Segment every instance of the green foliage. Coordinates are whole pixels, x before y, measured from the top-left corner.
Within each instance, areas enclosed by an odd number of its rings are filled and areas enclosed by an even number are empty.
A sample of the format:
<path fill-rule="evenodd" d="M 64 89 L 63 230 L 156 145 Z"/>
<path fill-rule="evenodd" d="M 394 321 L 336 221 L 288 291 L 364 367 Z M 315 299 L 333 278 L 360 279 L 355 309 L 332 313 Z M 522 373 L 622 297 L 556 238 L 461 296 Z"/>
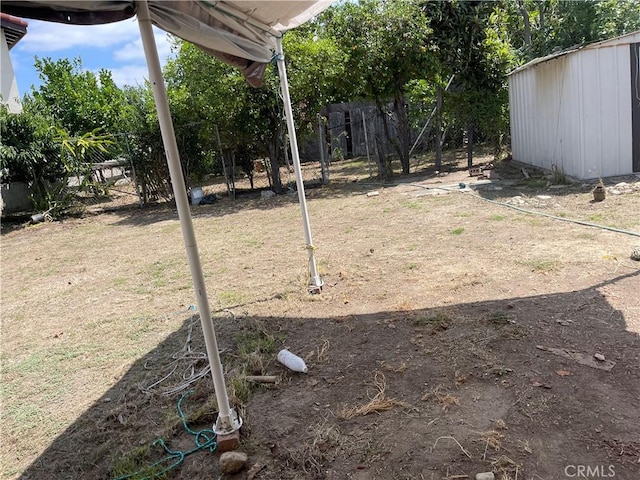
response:
<path fill-rule="evenodd" d="M 315 31 L 294 29 L 285 35 L 283 41 L 283 47 L 286 54 L 288 76 L 296 125 L 303 133 L 312 133 L 317 123 L 316 115 L 326 104 L 347 100 L 340 86 L 347 75 L 346 66 L 346 55 L 340 48 L 335 39 L 328 37 L 320 38 Z"/>
<path fill-rule="evenodd" d="M 171 186 L 168 181 L 169 175 L 162 139 L 151 89 L 147 86 L 126 87 L 124 92 L 130 107 L 127 120 L 127 131 L 125 143 L 136 173 L 136 180 L 140 188 L 144 203 L 162 198 L 169 199 L 172 194 Z"/>
<path fill-rule="evenodd" d="M 106 147 L 112 143 L 109 136 L 99 134 L 97 129 L 78 137 L 71 137 L 67 131 L 59 127 L 48 125 L 50 121 L 38 111 L 33 103 L 27 102 L 24 111 L 18 114 L 9 114 L 3 105 L 0 109 L 0 170 L 3 182 L 21 181 L 29 185 L 33 191 L 32 201 L 36 211 L 47 211 L 54 218 L 65 214 L 75 203 L 75 190 L 69 188 L 70 177 L 75 177 L 81 181 L 77 189 L 82 190 L 93 186 L 91 166 L 88 159 L 94 151 L 107 152 Z"/>
<path fill-rule="evenodd" d="M 40 104 L 44 111 L 72 136 L 77 136 L 100 128 L 103 132 L 114 133 L 119 131 L 128 108 L 124 94 L 115 84 L 109 71 L 101 70 L 98 74 L 85 70 L 80 58 L 53 60 L 49 58 L 42 58 L 35 57 L 35 66 L 39 73 L 42 85 L 32 93 L 33 100 Z"/>
<path fill-rule="evenodd" d="M 254 158 L 248 158 L 249 155 L 268 157 L 271 161 L 274 189 L 281 192 L 278 166 L 282 157 L 283 117 L 278 81 L 274 68 L 268 68 L 261 88 L 250 87 L 238 71 L 203 52 L 187 42 L 177 42 L 177 57 L 168 64 L 165 70 L 173 111 L 178 113 L 180 121 L 174 122 L 179 126 L 181 121 L 189 125 L 190 145 L 200 149 L 200 156 L 206 156 L 205 152 L 218 152 L 216 126 L 219 131 L 223 148 L 227 154 L 235 154 L 244 172 L 251 172 Z"/>
<path fill-rule="evenodd" d="M 432 32 L 418 1 L 385 0 L 365 0 L 367 1 L 341 3 L 325 16 L 327 33 L 342 49 L 345 55 L 347 75 L 343 77 L 340 85 L 348 94 L 349 98 L 362 97 L 375 101 L 381 114 L 387 138 L 391 141 L 401 161 L 403 172 L 409 173 L 410 126 L 405 96 L 410 82 L 430 77 L 436 73 L 438 60 L 435 56 L 432 41 Z M 391 100 L 394 105 L 392 117 L 397 134 L 397 141 L 391 138 L 389 120 L 385 106 Z M 378 174 L 386 178 L 389 174 L 384 161 L 378 161 Z"/>
<path fill-rule="evenodd" d="M 358 2 L 339 2 L 311 21 L 287 33 L 283 38 L 296 125 L 301 136 L 314 132 L 318 113 L 325 104 L 366 98 L 375 102 L 404 172 L 408 173 L 412 129 L 421 128 L 434 106 L 436 89 L 443 87 L 452 74 L 456 77 L 444 99 L 442 121 L 450 137 L 460 137 L 463 130 L 472 131 L 475 141 L 488 141 L 500 148 L 509 131 L 507 73 L 519 63 L 580 43 L 600 40 L 640 29 L 640 10 L 635 0 L 570 1 L 566 0 L 500 0 L 492 1 L 362 0 Z M 120 149 L 112 145 L 106 158 L 126 154 L 131 155 L 145 199 L 170 198 L 172 191 L 150 85 L 120 89 L 106 69 L 96 73 L 85 70 L 80 58 L 55 60 L 35 57 L 42 85 L 23 99 L 24 113 L 12 117 L 0 112 L 0 164 L 3 181 L 22 180 L 37 186 L 47 205 L 54 201 L 47 185 L 72 173 L 81 174 L 89 150 L 100 151 L 98 144 L 85 148 L 82 143 L 106 141 L 108 135 L 128 133 Z M 254 158 L 269 157 L 274 190 L 281 191 L 278 166 L 282 162 L 285 130 L 276 66 L 268 66 L 262 88 L 251 88 L 238 71 L 185 42 L 175 40 L 176 57 L 165 66 L 165 76 L 178 146 L 186 181 L 197 181 L 207 174 L 222 172 L 217 130 L 226 156 L 233 154 L 239 168 L 251 178 Z M 391 175 L 390 160 L 383 152 L 377 160 L 380 177 Z"/>
<path fill-rule="evenodd" d="M 522 61 L 545 55 L 580 44 L 602 40 L 632 32 L 640 28 L 640 9 L 636 0 L 606 0 L 584 1 L 558 0 L 517 0 L 518 11 L 512 10 L 511 23 L 515 37 L 511 44 L 519 50 Z M 523 31 L 526 20 L 530 25 L 530 44 L 525 43 L 524 36 L 518 34 Z M 518 45 L 516 38 L 522 38 L 522 46 Z M 519 17 L 522 22 L 512 22 Z"/>
<path fill-rule="evenodd" d="M 54 181 L 64 175 L 64 167 L 60 159 L 59 149 L 55 142 L 53 132 L 48 127 L 48 121 L 37 112 L 32 111 L 28 106 L 19 114 L 9 114 L 5 105 L 0 105 L 0 177 L 3 183 L 14 182 L 31 183 L 37 181 Z"/>
<path fill-rule="evenodd" d="M 499 144 L 503 135 L 508 131 L 508 93 L 506 81 L 506 75 L 515 64 L 515 53 L 509 41 L 508 22 L 509 13 L 503 2 L 490 2 L 474 1 L 462 2 L 451 0 L 444 2 L 428 2 L 424 7 L 435 35 L 441 65 L 443 79 L 455 74 L 452 90 L 445 98 L 445 109 L 450 113 L 450 117 L 459 129 L 466 129 L 470 126 L 485 139 L 492 140 L 495 144 Z"/>

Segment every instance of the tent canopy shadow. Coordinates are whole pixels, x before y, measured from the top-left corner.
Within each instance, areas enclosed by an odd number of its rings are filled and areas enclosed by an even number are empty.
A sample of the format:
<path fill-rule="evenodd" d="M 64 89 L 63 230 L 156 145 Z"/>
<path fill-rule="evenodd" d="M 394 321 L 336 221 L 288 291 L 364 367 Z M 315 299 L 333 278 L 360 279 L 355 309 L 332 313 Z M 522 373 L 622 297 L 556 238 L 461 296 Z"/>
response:
<path fill-rule="evenodd" d="M 222 359 L 229 375 L 238 374 L 234 366 L 243 337 L 249 334 L 273 335 L 276 350 L 287 345 L 307 360 L 309 375 L 293 374 L 275 362 L 275 354 L 263 365 L 265 373 L 280 376 L 278 385 L 254 387 L 250 400 L 240 409 L 245 421 L 242 448 L 249 453 L 251 464 L 261 464 L 260 478 L 342 478 L 365 467 L 376 479 L 430 472 L 455 472 L 506 471 L 517 465 L 523 477 L 559 478 L 567 464 L 613 465 L 619 478 L 633 478 L 640 449 L 640 370 L 637 365 L 640 337 L 632 327 L 634 322 L 612 306 L 601 291 L 604 286 L 639 280 L 637 271 L 587 289 L 563 293 L 455 304 L 436 308 L 317 318 L 233 317 L 220 311 L 215 319 Z M 49 445 L 22 474 L 20 479 L 107 479 L 122 474 L 123 462 L 137 453 L 144 463 L 163 458 L 162 449 L 150 446 L 156 438 L 163 438 L 170 448 L 192 449 L 192 439 L 182 428 L 176 413 L 176 402 L 183 392 L 159 394 L 171 381 L 148 387 L 165 376 L 177 351 L 183 352 L 188 338 L 192 352 L 205 352 L 197 316 L 192 316 L 153 350 L 137 360 L 122 378 Z M 183 405 L 191 427 L 209 428 L 216 418 L 211 377 L 204 375 Z M 197 452 L 168 474 L 168 478 L 208 478 L 218 470 L 210 452 Z M 370 403 L 378 391 L 390 404 L 373 415 L 347 415 L 354 407 Z M 204 359 L 194 364 L 197 371 L 207 364 Z M 514 463 L 497 462 L 503 454 Z M 595 353 L 604 355 L 605 360 L 592 360 Z M 459 446 L 440 437 L 454 437 Z"/>

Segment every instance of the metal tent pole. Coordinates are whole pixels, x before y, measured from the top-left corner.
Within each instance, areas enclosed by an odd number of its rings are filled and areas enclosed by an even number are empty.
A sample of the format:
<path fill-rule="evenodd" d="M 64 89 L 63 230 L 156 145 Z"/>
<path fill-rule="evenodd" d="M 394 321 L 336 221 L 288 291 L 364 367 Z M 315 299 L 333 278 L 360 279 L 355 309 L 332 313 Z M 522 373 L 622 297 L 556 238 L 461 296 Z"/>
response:
<path fill-rule="evenodd" d="M 281 37 L 276 37 L 276 45 L 277 63 L 285 112 L 291 150 L 292 159 L 295 172 L 299 201 L 301 210 L 306 244 L 309 260 L 309 291 L 312 293 L 318 293 L 322 288 L 323 282 L 319 275 L 315 257 L 309 220 L 303 181 L 301 170 L 298 146 L 289 91 L 286 69 Z"/>
<path fill-rule="evenodd" d="M 152 25 L 147 0 L 139 0 L 137 4 L 137 17 L 154 97 L 164 146 L 176 203 L 200 315 L 207 352 L 212 374 L 219 413 L 214 429 L 217 434 L 227 434 L 235 432 L 241 427 L 242 421 L 234 410 L 230 408 L 209 304 L 191 216 L 173 126 L 171 119 L 167 95 L 152 29 Z"/>

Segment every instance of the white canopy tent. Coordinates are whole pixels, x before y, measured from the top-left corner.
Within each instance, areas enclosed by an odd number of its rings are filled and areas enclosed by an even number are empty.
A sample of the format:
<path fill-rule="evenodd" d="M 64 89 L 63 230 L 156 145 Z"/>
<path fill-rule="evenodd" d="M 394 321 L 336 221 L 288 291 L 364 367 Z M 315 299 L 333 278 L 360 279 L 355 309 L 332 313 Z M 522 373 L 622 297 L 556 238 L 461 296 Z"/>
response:
<path fill-rule="evenodd" d="M 90 25 L 114 22 L 137 16 L 146 58 L 174 193 L 198 306 L 219 409 L 219 414 L 214 430 L 219 434 L 233 433 L 240 428 L 242 421 L 229 404 L 218 347 L 186 191 L 162 73 L 152 29 L 152 24 L 176 36 L 195 44 L 208 53 L 240 69 L 249 83 L 255 86 L 260 85 L 267 65 L 275 58 L 277 62 L 304 229 L 304 233 L 309 263 L 309 292 L 319 291 L 323 284 L 318 272 L 314 253 L 288 85 L 282 43 L 283 32 L 305 22 L 328 7 L 335 0 L 278 1 L 146 0 L 2 0 L 0 5 L 2 11 L 15 16 L 71 24 Z"/>

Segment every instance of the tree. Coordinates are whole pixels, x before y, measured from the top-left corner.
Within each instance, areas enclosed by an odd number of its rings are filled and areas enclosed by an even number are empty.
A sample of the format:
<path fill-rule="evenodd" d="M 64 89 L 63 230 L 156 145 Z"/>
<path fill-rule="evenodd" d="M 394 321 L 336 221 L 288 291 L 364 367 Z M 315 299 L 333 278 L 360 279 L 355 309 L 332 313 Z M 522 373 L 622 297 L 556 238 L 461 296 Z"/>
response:
<path fill-rule="evenodd" d="M 607 0 L 585 1 L 555 0 L 516 0 L 515 8 L 523 22 L 516 27 L 523 32 L 525 44 L 521 50 L 521 59 L 525 61 L 577 45 L 602 40 L 631 32 L 640 28 L 640 9 L 636 0 Z M 519 48 L 515 41 L 511 43 L 515 48 Z M 527 43 L 527 33 L 531 34 Z"/>
<path fill-rule="evenodd" d="M 119 133 L 128 108 L 124 92 L 115 84 L 109 71 L 103 69 L 97 74 L 83 69 L 81 58 L 53 60 L 49 58 L 35 58 L 35 64 L 43 85 L 32 92 L 33 100 L 41 104 L 44 111 L 72 136 L 81 135 L 99 128 L 106 133 Z"/>
<path fill-rule="evenodd" d="M 418 1 L 394 0 L 365 0 L 358 3 L 347 2 L 339 4 L 326 15 L 328 33 L 346 54 L 345 77 L 341 85 L 354 96 L 364 97 L 375 102 L 382 117 L 386 136 L 392 143 L 400 159 L 403 173 L 409 173 L 410 128 L 406 94 L 410 80 L 428 78 L 435 73 L 437 60 L 431 47 L 431 30 Z M 398 135 L 397 141 L 391 141 L 389 120 L 390 116 L 387 107 L 389 101 L 393 101 L 393 118 Z M 391 173 L 379 163 L 379 175 L 386 177 Z"/>
<path fill-rule="evenodd" d="M 323 25 L 315 22 L 308 22 L 302 27 L 287 32 L 283 40 L 283 45 L 286 57 L 288 76 L 296 126 L 303 133 L 313 132 L 317 124 L 317 113 L 326 105 L 338 101 L 349 100 L 340 86 L 345 83 L 345 79 L 348 75 L 346 69 L 346 56 L 334 38 L 322 37 Z"/>
<path fill-rule="evenodd" d="M 272 164 L 277 165 L 277 149 L 279 137 L 275 137 L 276 152 L 262 144 L 260 149 L 252 148 L 260 144 L 259 140 L 264 138 L 263 130 L 270 132 L 277 131 L 277 127 L 264 129 L 262 112 L 256 111 L 256 102 L 264 107 L 275 111 L 276 96 L 274 91 L 266 92 L 266 98 L 261 98 L 256 94 L 251 99 L 253 88 L 248 85 L 238 71 L 203 52 L 194 46 L 185 42 L 177 42 L 177 57 L 168 63 L 165 69 L 172 112 L 180 112 L 182 121 L 189 122 L 190 129 L 197 137 L 196 141 L 200 146 L 202 157 L 213 158 L 212 153 L 218 150 L 216 143 L 219 131 L 224 150 L 230 155 L 235 155 L 243 170 L 251 174 L 253 162 L 248 160 L 249 152 L 258 150 L 271 159 Z M 276 191 L 282 190 L 276 168 L 276 180 L 273 185 Z M 278 118 L 276 113 L 271 114 L 272 120 Z M 264 97 L 265 89 L 260 89 Z"/>
<path fill-rule="evenodd" d="M 39 186 L 44 191 L 44 182 L 52 182 L 64 175 L 64 167 L 61 161 L 59 148 L 54 139 L 53 133 L 49 127 L 47 119 L 32 110 L 29 104 L 25 104 L 23 112 L 16 114 L 9 114 L 5 105 L 0 105 L 0 175 L 3 183 L 16 182 L 22 182 Z"/>
<path fill-rule="evenodd" d="M 282 190 L 279 170 L 285 142 L 284 112 L 280 92 L 280 85 L 275 66 L 267 68 L 262 86 L 258 88 L 251 87 L 237 70 L 208 55 L 189 43 L 179 41 L 177 45 L 178 56 L 165 67 L 172 111 L 182 112 L 181 120 L 189 119 L 193 124 L 191 130 L 197 133 L 202 151 L 215 151 L 216 125 L 219 130 L 224 149 L 234 155 L 241 168 L 251 177 L 253 163 L 251 155 L 269 157 L 273 188 L 279 194 Z M 293 104 L 298 129 L 312 130 L 317 111 L 327 102 L 334 98 L 336 78 L 342 75 L 340 51 L 330 39 L 313 41 L 313 31 L 309 28 L 303 31 L 288 32 L 284 39 Z"/>
<path fill-rule="evenodd" d="M 78 191 L 93 186 L 92 172 L 87 160 L 90 154 L 96 150 L 104 153 L 111 140 L 109 136 L 101 135 L 96 131 L 90 132 L 80 137 L 72 137 L 64 129 L 50 125 L 50 120 L 35 108 L 39 105 L 26 101 L 23 112 L 9 115 L 5 106 L 0 107 L 0 171 L 3 182 L 13 182 L 18 181 L 26 183 L 33 191 L 32 201 L 36 210 L 46 211 L 54 218 L 64 215 L 76 201 L 75 189 L 69 189 L 69 182 L 72 176 L 80 180 Z"/>
<path fill-rule="evenodd" d="M 454 85 L 446 100 L 447 108 L 466 131 L 468 150 L 468 163 L 471 167 L 474 138 L 474 133 L 479 133 L 499 145 L 501 136 L 508 128 L 508 93 L 505 76 L 515 63 L 514 51 L 510 43 L 507 29 L 508 19 L 508 12 L 503 2 L 462 1 L 450 0 L 441 2 L 425 2 L 423 7 L 428 17 L 436 39 L 439 61 L 443 78 L 455 75 Z"/>
<path fill-rule="evenodd" d="M 165 153 L 152 92 L 150 85 L 134 87 L 128 86 L 124 91 L 129 107 L 126 122 L 125 146 L 134 166 L 136 181 L 140 188 L 142 197 L 144 203 L 162 198 L 167 199 L 172 198 L 172 193 Z"/>

